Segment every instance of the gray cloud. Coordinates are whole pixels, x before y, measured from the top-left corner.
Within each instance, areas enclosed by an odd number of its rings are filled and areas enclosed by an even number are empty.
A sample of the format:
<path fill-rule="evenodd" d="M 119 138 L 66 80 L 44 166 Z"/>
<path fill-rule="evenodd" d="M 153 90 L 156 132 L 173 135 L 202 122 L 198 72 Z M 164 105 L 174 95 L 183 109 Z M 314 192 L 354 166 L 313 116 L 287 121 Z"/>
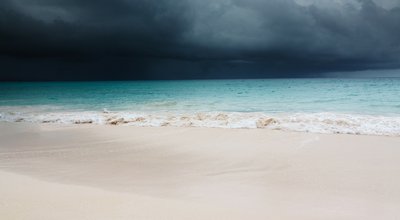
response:
<path fill-rule="evenodd" d="M 313 54 L 324 57 L 343 59 L 365 59 L 380 60 L 395 59 L 399 55 L 400 43 L 400 30 L 399 26 L 400 20 L 400 8 L 385 9 L 375 4 L 371 1 L 360 1 L 359 4 L 330 3 L 330 8 L 312 4 L 304 7 L 291 0 L 273 1 L 252 1 L 238 0 L 219 5 L 214 3 L 216 11 L 208 10 L 200 11 L 200 21 L 195 24 L 191 34 L 194 42 L 212 46 L 244 50 L 250 53 L 262 54 L 277 51 L 287 52 L 291 55 L 309 55 Z"/>
<path fill-rule="evenodd" d="M 99 0 L 3 0 L 0 4 L 0 64 L 7 67 L 7 71 L 0 76 L 4 79 L 58 79 L 52 74 L 57 73 L 62 75 L 61 79 L 81 79 L 82 74 L 87 74 L 82 79 L 165 78 L 275 77 L 284 76 L 307 76 L 330 71 L 390 68 L 400 68 L 400 3 L 395 0 L 374 1 L 370 0 L 220 0 L 189 1 L 169 0 L 150 1 L 142 0 L 117 0 L 113 1 Z M 26 73 L 27 69 L 37 69 L 38 74 Z"/>

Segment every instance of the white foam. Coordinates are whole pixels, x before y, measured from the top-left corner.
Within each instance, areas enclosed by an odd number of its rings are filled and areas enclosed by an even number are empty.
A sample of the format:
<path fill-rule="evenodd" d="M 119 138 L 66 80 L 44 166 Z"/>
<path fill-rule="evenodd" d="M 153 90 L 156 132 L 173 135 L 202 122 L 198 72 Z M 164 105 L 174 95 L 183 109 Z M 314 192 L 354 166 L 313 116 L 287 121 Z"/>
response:
<path fill-rule="evenodd" d="M 70 112 L 56 110 L 51 112 L 26 110 L 32 108 L 23 108 L 18 111 L 14 108 L 0 108 L 0 121 L 18 122 L 23 121 L 41 123 L 55 123 L 78 124 L 88 123 L 99 124 L 125 125 L 138 126 L 148 126 L 203 127 L 228 128 L 253 128 L 308 132 L 321 133 L 337 133 L 356 134 L 379 135 L 400 136 L 400 116 L 381 116 L 349 114 L 329 113 L 307 113 L 285 114 L 244 113 L 234 112 L 214 112 L 182 113 L 160 112 L 128 112 L 92 111 Z"/>

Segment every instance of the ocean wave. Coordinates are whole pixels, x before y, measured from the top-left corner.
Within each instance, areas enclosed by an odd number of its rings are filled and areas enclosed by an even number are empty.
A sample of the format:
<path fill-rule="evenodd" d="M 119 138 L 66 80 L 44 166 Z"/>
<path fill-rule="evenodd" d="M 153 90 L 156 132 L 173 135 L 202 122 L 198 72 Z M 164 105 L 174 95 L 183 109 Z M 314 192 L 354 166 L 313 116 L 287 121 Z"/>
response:
<path fill-rule="evenodd" d="M 163 126 L 186 127 L 202 127 L 225 128 L 251 128 L 306 132 L 323 133 L 357 134 L 374 135 L 400 136 L 400 117 L 396 116 L 384 116 L 364 115 L 333 113 L 317 113 L 273 114 L 269 115 L 264 113 L 214 112 L 183 113 L 153 112 L 149 113 L 137 112 L 112 112 L 104 110 L 100 112 L 89 111 L 77 112 L 71 112 L 59 111 L 55 112 L 15 111 L 6 111 L 0 112 L 0 121 L 17 122 L 52 123 L 77 124 L 99 124 L 120 125 L 143 126 L 151 126 L 158 127 Z"/>
<path fill-rule="evenodd" d="M 179 103 L 175 101 L 161 101 L 159 102 L 153 102 L 148 104 L 149 106 L 156 107 L 166 107 L 175 106 Z"/>

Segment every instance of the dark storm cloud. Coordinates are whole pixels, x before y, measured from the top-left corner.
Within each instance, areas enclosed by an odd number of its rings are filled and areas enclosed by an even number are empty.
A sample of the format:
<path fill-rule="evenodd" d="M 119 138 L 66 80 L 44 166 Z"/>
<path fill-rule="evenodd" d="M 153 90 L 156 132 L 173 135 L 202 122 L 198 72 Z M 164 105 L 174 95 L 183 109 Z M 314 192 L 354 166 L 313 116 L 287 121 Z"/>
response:
<path fill-rule="evenodd" d="M 329 71 L 395 68 L 400 68 L 400 3 L 395 0 L 378 1 L 366 0 L 353 1 L 349 0 L 213 0 L 193 1 L 171 0 L 152 1 L 148 0 L 2 0 L 0 4 L 0 64 L 2 68 L 0 75 L 2 79 L 24 79 L 35 80 L 58 79 L 62 80 L 75 79 L 141 79 L 263 77 L 310 76 Z"/>
<path fill-rule="evenodd" d="M 10 1 L 8 6 L 2 7 L 1 14 L 1 22 L 2 51 L 5 55 L 28 56 L 59 56 L 94 55 L 128 55 L 159 54 L 168 49 L 168 44 L 173 44 L 187 24 L 188 20 L 181 11 L 185 11 L 185 6 L 177 1 L 154 2 L 148 1 L 132 1 L 128 4 L 124 1 L 56 1 L 35 1 L 35 4 L 23 1 Z"/>

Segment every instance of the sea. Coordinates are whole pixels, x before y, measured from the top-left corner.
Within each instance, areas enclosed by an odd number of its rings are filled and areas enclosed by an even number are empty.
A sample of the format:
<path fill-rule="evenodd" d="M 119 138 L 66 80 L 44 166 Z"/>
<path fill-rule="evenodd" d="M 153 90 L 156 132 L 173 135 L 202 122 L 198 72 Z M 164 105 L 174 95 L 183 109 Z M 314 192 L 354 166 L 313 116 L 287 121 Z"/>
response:
<path fill-rule="evenodd" d="M 400 78 L 358 78 L 354 79 L 344 78 L 313 78 L 311 79 L 257 79 L 235 80 L 192 80 L 170 81 L 110 81 L 88 82 L 6 82 L 0 83 L 0 121 L 71 124 L 101 124 L 127 126 L 209 127 L 233 129 L 264 129 L 322 133 L 333 133 L 400 136 Z"/>

